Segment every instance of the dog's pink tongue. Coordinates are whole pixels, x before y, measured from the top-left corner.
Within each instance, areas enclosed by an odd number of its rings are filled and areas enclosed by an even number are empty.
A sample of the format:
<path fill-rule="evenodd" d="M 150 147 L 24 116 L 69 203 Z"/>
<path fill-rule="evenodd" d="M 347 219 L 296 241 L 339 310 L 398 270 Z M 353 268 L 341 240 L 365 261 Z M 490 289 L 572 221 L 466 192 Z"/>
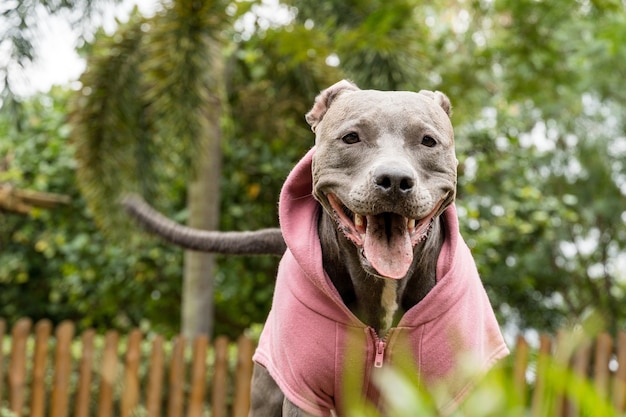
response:
<path fill-rule="evenodd" d="M 407 226 L 407 221 L 404 217 L 393 214 L 383 214 L 385 215 L 367 216 L 367 224 L 366 235 L 364 243 L 364 254 L 374 269 L 382 276 L 394 279 L 401 279 L 406 275 L 413 259 L 413 254 L 411 241 Z"/>

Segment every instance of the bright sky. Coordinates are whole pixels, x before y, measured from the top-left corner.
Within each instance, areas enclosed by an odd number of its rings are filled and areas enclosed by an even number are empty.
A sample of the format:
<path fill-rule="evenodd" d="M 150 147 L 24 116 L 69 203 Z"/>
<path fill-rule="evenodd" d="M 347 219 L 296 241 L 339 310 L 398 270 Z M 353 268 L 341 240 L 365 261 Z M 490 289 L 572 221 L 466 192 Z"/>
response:
<path fill-rule="evenodd" d="M 13 86 L 19 95 L 29 95 L 39 92 L 47 92 L 52 85 L 65 85 L 78 79 L 85 68 L 85 62 L 78 55 L 75 50 L 77 41 L 77 35 L 63 19 L 56 17 L 46 17 L 40 26 L 42 33 L 37 45 L 38 57 L 35 64 L 26 68 L 23 75 L 23 81 Z M 116 19 L 126 21 L 131 10 L 136 4 L 144 15 L 151 15 L 157 8 L 159 3 L 155 0 L 124 0 L 119 5 L 109 7 L 102 19 L 101 25 L 108 32 L 114 31 L 116 24 Z"/>
<path fill-rule="evenodd" d="M 46 92 L 54 85 L 66 85 L 78 79 L 85 68 L 85 63 L 76 52 L 77 35 L 63 19 L 59 18 L 46 16 L 41 23 L 41 37 L 37 49 L 39 55 L 34 65 L 27 67 L 20 82 L 13 85 L 15 92 L 19 95 L 29 95 L 39 92 Z M 105 28 L 108 33 L 113 33 L 117 25 L 116 20 L 127 21 L 129 13 L 136 5 L 144 16 L 152 16 L 160 6 L 160 0 L 122 0 L 119 5 L 108 7 L 99 25 Z M 293 18 L 288 8 L 279 6 L 279 0 L 264 0 L 261 5 L 252 6 L 258 24 L 262 27 L 268 27 L 274 24 L 285 24 Z M 254 26 L 254 17 L 249 13 L 237 23 L 239 28 L 245 36 L 245 28 Z M 328 65 L 338 65 L 334 62 Z"/>

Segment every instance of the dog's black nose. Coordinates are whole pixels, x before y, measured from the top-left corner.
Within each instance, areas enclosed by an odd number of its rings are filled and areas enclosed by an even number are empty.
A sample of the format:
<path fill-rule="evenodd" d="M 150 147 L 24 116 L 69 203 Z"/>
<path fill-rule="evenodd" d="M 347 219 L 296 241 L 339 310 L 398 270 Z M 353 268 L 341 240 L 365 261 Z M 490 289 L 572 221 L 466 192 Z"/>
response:
<path fill-rule="evenodd" d="M 379 166 L 374 170 L 373 180 L 376 186 L 385 193 L 393 193 L 395 192 L 406 193 L 412 190 L 415 185 L 415 181 L 414 174 L 407 168 L 396 166 Z"/>

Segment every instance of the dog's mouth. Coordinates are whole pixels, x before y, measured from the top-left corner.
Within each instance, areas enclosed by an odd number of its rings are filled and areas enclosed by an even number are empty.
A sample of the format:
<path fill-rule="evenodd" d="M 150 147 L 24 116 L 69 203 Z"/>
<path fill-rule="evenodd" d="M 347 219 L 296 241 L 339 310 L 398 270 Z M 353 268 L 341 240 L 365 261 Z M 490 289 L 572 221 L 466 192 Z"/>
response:
<path fill-rule="evenodd" d="M 364 215 L 353 212 L 334 194 L 329 193 L 327 196 L 341 230 L 348 239 L 361 249 L 361 255 L 380 276 L 393 279 L 400 279 L 406 276 L 413 261 L 413 246 L 426 239 L 431 228 L 433 219 L 437 213 L 445 199 L 441 199 L 429 214 L 420 219 L 408 218 L 396 213 L 386 212 L 373 215 Z"/>

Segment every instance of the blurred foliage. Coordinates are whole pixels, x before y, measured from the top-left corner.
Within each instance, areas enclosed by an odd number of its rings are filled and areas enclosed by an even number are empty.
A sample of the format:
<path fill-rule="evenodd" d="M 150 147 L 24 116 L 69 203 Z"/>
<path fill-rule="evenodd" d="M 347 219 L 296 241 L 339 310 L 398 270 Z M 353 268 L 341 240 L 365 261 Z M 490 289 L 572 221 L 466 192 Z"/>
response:
<path fill-rule="evenodd" d="M 461 222 L 488 290 L 503 319 L 523 327 L 553 329 L 580 315 L 592 305 L 606 318 L 612 331 L 625 325 L 626 307 L 620 302 L 626 289 L 626 277 L 624 273 L 626 182 L 623 160 L 626 155 L 623 91 L 608 92 L 605 85 L 619 82 L 615 75 L 626 71 L 623 58 L 624 50 L 616 42 L 623 29 L 617 24 L 626 18 L 624 7 L 620 2 L 591 2 L 569 7 L 563 2 L 497 2 L 479 10 L 483 27 L 488 21 L 490 34 L 481 39 L 479 30 L 468 29 L 475 43 L 483 43 L 480 56 L 489 61 L 488 86 L 492 97 L 484 101 L 474 122 L 462 124 L 456 131 L 461 174 L 459 179 L 460 203 L 467 212 Z"/>
<path fill-rule="evenodd" d="M 338 71 L 325 65 L 323 60 L 312 60 L 302 52 L 311 46 L 312 38 L 295 30 L 286 31 L 283 27 L 264 30 L 257 28 L 257 36 L 235 46 L 231 59 L 228 81 L 228 100 L 232 115 L 232 121 L 227 130 L 229 134 L 223 144 L 223 173 L 221 181 L 221 230 L 251 230 L 278 225 L 277 207 L 278 197 L 282 184 L 293 166 L 313 144 L 314 137 L 304 118 L 319 90 L 341 78 Z M 271 303 L 278 259 L 273 257 L 220 257 L 216 279 L 216 327 L 235 324 L 240 327 L 264 321 Z"/>
<path fill-rule="evenodd" d="M 458 207 L 463 234 L 470 247 L 502 324 L 553 331 L 595 305 L 613 330 L 626 324 L 625 290 L 626 240 L 626 146 L 623 77 L 626 72 L 626 13 L 623 3 L 615 0 L 570 2 L 525 0 L 424 2 L 416 0 L 323 1 L 289 0 L 272 14 L 290 16 L 280 24 L 265 17 L 260 2 L 237 2 L 192 18 L 199 24 L 217 25 L 216 18 L 229 21 L 217 31 L 226 55 L 224 106 L 229 112 L 224 122 L 221 230 L 242 230 L 277 225 L 276 204 L 281 184 L 295 162 L 313 143 L 313 136 L 303 118 L 318 91 L 345 76 L 365 88 L 396 89 L 438 89 L 448 94 L 453 102 L 459 164 Z M 193 100 L 179 107 L 175 104 L 191 86 L 168 99 L 159 85 L 168 73 L 194 63 L 176 56 L 176 47 L 162 48 L 161 61 L 150 62 L 145 55 L 171 27 L 160 14 L 152 20 L 135 16 L 114 35 L 97 34 L 95 43 L 84 50 L 91 60 L 85 80 L 98 79 L 78 100 L 90 100 L 91 120 L 108 127 L 110 134 L 91 146 L 109 147 L 114 159 L 93 164 L 92 181 L 110 181 L 109 189 L 120 190 L 120 172 L 136 172 L 125 179 L 124 190 L 141 190 L 157 207 L 178 221 L 186 221 L 184 197 L 190 155 L 186 137 L 178 138 L 172 118 L 183 118 L 196 107 Z M 170 280 L 133 286 L 136 250 L 120 249 L 119 242 L 106 242 L 89 221 L 89 242 L 98 242 L 97 256 L 76 257 L 74 270 L 102 272 L 99 288 L 109 285 L 118 291 L 98 293 L 107 308 L 90 309 L 90 314 L 121 314 L 128 306 L 175 306 L 178 290 L 162 291 L 162 299 L 146 302 L 157 284 L 178 289 L 181 272 L 179 251 L 150 242 L 157 254 L 146 269 L 153 276 L 167 276 Z M 216 279 L 216 332 L 233 334 L 262 319 L 269 308 L 277 260 L 270 258 L 229 258 L 221 258 Z M 48 286 L 58 274 L 32 272 L 36 264 L 43 271 L 44 256 L 35 250 L 38 234 L 53 231 L 38 218 L 7 217 L 3 226 L 13 237 L 28 229 L 32 235 L 21 246 L 15 241 L 2 252 L 6 259 L 21 259 L 19 266 Z M 105 192 L 95 199 L 86 195 L 101 225 L 113 211 L 114 197 Z M 68 172 L 65 185 L 51 190 L 79 196 L 66 163 L 76 164 L 64 144 L 68 157 L 49 164 Z M 148 91 L 165 102 L 158 112 L 140 99 Z M 62 224 L 56 227 L 73 241 L 77 224 Z M 148 244 L 126 225 L 127 241 Z M 13 130 L 10 148 L 29 139 Z M 14 284 L 21 269 L 15 267 L 3 275 Z M 116 112 L 123 124 L 113 124 L 105 116 Z M 122 142 L 128 134 L 135 134 L 133 148 Z M 120 264 L 115 274 L 107 272 L 108 262 Z M 41 150 L 54 146 L 52 139 L 42 139 Z M 24 154 L 39 170 L 38 156 Z M 69 286 L 72 280 L 63 278 L 56 285 Z M 56 130 L 65 133 L 61 115 Z M 88 285 L 80 274 L 76 286 Z M 130 301 L 118 302 L 121 293 Z M 155 316 L 154 323 L 167 322 Z M 103 203 L 99 212 L 94 201 Z"/>
<path fill-rule="evenodd" d="M 510 356 L 501 361 L 489 370 L 477 369 L 478 363 L 470 357 L 463 361 L 463 366 L 455 377 L 461 375 L 475 382 L 457 408 L 445 414 L 454 417 L 493 417 L 506 416 L 514 417 L 533 416 L 548 417 L 565 415 L 614 417 L 623 416 L 622 392 L 623 385 L 616 382 L 611 388 L 603 387 L 603 376 L 593 366 L 593 355 L 582 355 L 589 363 L 580 363 L 579 352 L 588 351 L 604 328 L 603 320 L 593 312 L 585 317 L 570 327 L 561 331 L 556 339 L 551 338 L 552 353 L 546 353 L 528 345 L 528 341 L 519 339 Z M 406 417 L 418 415 L 431 416 L 441 415 L 435 404 L 445 404 L 450 396 L 445 386 L 432 388 L 427 391 L 419 379 L 419 373 L 410 363 L 399 366 L 384 367 L 373 376 L 373 383 L 380 389 L 382 408 L 385 416 Z M 356 417 L 378 417 L 382 415 L 371 403 L 362 403 L 361 398 L 353 397 L 347 403 L 348 415 Z M 520 379 L 519 371 L 524 371 Z"/>
<path fill-rule="evenodd" d="M 71 319 L 83 327 L 91 326 L 103 329 L 114 328 L 127 329 L 135 326 L 148 327 L 170 334 L 176 331 L 179 320 L 180 274 L 181 250 L 155 242 L 138 242 L 132 252 L 110 243 L 96 227 L 76 184 L 76 163 L 73 144 L 69 141 L 70 127 L 67 122 L 67 101 L 72 92 L 53 88 L 49 94 L 32 97 L 23 103 L 24 117 L 20 131 L 16 129 L 12 119 L 5 113 L 0 113 L 0 153 L 7 163 L 8 169 L 0 172 L 0 182 L 8 182 L 17 188 L 65 194 L 71 197 L 71 204 L 48 210 L 35 208 L 30 214 L 0 213 L 0 316 L 10 321 L 26 316 L 36 320 L 47 317 L 57 323 L 64 319 Z"/>
<path fill-rule="evenodd" d="M 458 409 L 446 415 L 453 417 L 523 417 L 528 415 L 547 417 L 558 415 L 555 410 L 563 410 L 566 398 L 572 408 L 577 406 L 578 415 L 600 417 L 620 417 L 624 414 L 617 411 L 603 392 L 599 392 L 593 381 L 576 373 L 554 357 L 538 355 L 533 351 L 533 359 L 529 366 L 533 371 L 529 373 L 530 382 L 529 386 L 532 391 L 540 389 L 543 395 L 537 400 L 531 397 L 515 383 L 512 360 L 508 359 L 497 365 L 483 376 L 468 394 Z M 412 368 L 401 369 L 389 367 L 381 371 L 375 380 L 382 393 L 382 403 L 386 413 L 382 414 L 369 404 L 356 404 L 348 405 L 350 417 L 379 417 L 383 415 L 392 417 L 409 417 L 417 415 L 432 416 L 440 415 L 436 409 L 433 392 L 426 392 L 414 376 L 418 373 Z M 540 361 L 545 370 L 541 377 L 542 385 L 538 384 L 536 378 L 536 367 Z"/>
<path fill-rule="evenodd" d="M 296 18 L 279 31 L 256 31 L 260 42 L 274 41 L 280 35 L 283 67 L 299 60 L 305 50 L 307 64 L 313 68 L 322 61 L 365 88 L 398 89 L 441 89 L 453 99 L 459 161 L 459 208 L 463 233 L 474 252 L 479 269 L 502 322 L 523 328 L 555 329 L 582 314 L 591 305 L 607 317 L 611 330 L 626 324 L 626 306 L 620 302 L 626 289 L 626 277 L 622 271 L 625 260 L 625 141 L 623 91 L 615 88 L 626 69 L 620 38 L 626 16 L 623 4 L 610 1 L 573 4 L 564 1 L 550 2 L 444 2 L 435 4 L 418 1 L 317 2 L 291 0 L 286 2 Z M 263 132 L 263 126 L 271 126 L 275 119 L 270 116 L 252 132 Z M 266 85 L 289 77 L 270 77 L 258 81 Z M 262 62 L 275 62 L 271 52 L 265 51 Z M 297 46 L 287 49 L 283 44 L 288 40 Z M 304 83 L 309 79 L 299 71 Z"/>
<path fill-rule="evenodd" d="M 91 47 L 87 61 L 87 69 L 80 79 L 83 87 L 72 103 L 72 138 L 77 147 L 78 175 L 80 189 L 103 230 L 121 242 L 126 241 L 129 219 L 118 204 L 120 195 L 127 192 L 139 192 L 159 206 L 178 202 L 169 195 L 168 188 L 177 182 L 185 183 L 187 223 L 196 227 L 215 228 L 218 223 L 220 160 L 223 74 L 220 29 L 230 22 L 220 1 L 181 0 L 167 5 L 148 20 L 137 13 L 112 36 L 101 34 Z M 213 326 L 213 255 L 188 251 L 184 257 L 181 330 L 188 338 L 198 333 L 211 333 Z M 118 75 L 112 80 L 111 73 Z"/>

